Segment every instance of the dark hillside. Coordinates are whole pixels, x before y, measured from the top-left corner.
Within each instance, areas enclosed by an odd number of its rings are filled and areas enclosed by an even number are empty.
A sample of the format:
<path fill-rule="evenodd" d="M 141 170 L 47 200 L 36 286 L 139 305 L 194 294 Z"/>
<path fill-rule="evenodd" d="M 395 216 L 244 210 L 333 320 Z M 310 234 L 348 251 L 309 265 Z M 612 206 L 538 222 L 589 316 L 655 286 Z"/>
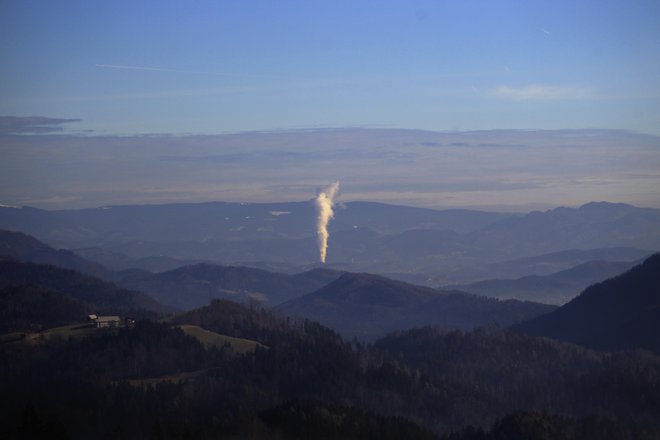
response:
<path fill-rule="evenodd" d="M 617 350 L 639 348 L 645 348 L 660 354 L 660 254 L 655 254 L 639 265 L 619 276 L 587 288 L 583 293 L 567 304 L 547 315 L 522 323 L 515 328 L 533 335 L 546 336 L 604 350 Z"/>
<path fill-rule="evenodd" d="M 650 394 L 660 393 L 660 358 L 645 352 L 599 353 L 567 343 L 532 337 L 509 330 L 495 327 L 482 328 L 473 332 L 452 331 L 429 327 L 389 335 L 377 341 L 375 347 L 390 353 L 409 368 L 416 368 L 427 383 L 451 385 L 458 394 L 446 401 L 448 405 L 458 404 L 480 423 L 474 423 L 483 427 L 488 413 L 510 413 L 525 408 L 534 408 L 553 413 L 579 417 L 595 414 L 620 417 L 651 423 L 660 415 L 660 401 L 649 401 Z M 635 399 L 633 406 L 624 410 L 619 399 Z M 445 410 L 449 414 L 455 414 L 461 410 L 453 406 Z M 637 417 L 650 409 L 649 417 Z M 613 390 L 618 390 L 619 398 L 612 397 Z M 645 379 L 651 379 L 645 386 L 641 384 Z"/>
<path fill-rule="evenodd" d="M 346 273 L 335 281 L 314 292 L 281 305 L 278 309 L 290 315 L 299 316 L 318 321 L 349 337 L 356 336 L 366 339 L 373 339 L 395 330 L 403 330 L 424 325 L 435 324 L 455 328 L 471 329 L 478 326 L 496 322 L 505 325 L 523 320 L 530 316 L 535 316 L 554 310 L 553 306 L 528 302 L 512 301 L 501 301 L 454 291 L 440 291 L 426 287 L 413 285 L 370 274 Z"/>
<path fill-rule="evenodd" d="M 31 285 L 7 287 L 0 289 L 0 333 L 6 333 L 20 331 L 37 331 L 82 321 L 86 319 L 87 314 L 95 312 L 90 305 L 85 304 L 67 295 L 43 287 Z"/>
<path fill-rule="evenodd" d="M 96 309 L 99 313 L 116 314 L 132 314 L 138 316 L 152 316 L 156 313 L 162 313 L 172 310 L 163 306 L 147 295 L 141 293 L 120 288 L 111 283 L 70 270 L 47 265 L 6 260 L 0 260 L 0 288 L 12 286 L 33 285 L 64 293 L 81 302 Z"/>
<path fill-rule="evenodd" d="M 45 244 L 31 236 L 18 232 L 0 230 L 0 257 L 5 257 L 16 260 L 44 264 L 48 264 L 60 267 L 74 270 L 94 276 L 108 278 L 110 272 L 100 264 L 92 262 L 80 257 L 69 250 L 55 249 Z"/>
<path fill-rule="evenodd" d="M 555 440 L 614 440 L 618 439 L 655 440 L 660 437 L 660 428 L 646 425 L 640 426 L 630 423 L 615 420 L 609 417 L 595 416 L 583 417 L 578 419 L 535 411 L 524 411 L 511 414 L 496 421 L 488 432 L 478 428 L 469 427 L 462 430 L 442 437 L 442 440 L 528 440 L 532 439 Z"/>

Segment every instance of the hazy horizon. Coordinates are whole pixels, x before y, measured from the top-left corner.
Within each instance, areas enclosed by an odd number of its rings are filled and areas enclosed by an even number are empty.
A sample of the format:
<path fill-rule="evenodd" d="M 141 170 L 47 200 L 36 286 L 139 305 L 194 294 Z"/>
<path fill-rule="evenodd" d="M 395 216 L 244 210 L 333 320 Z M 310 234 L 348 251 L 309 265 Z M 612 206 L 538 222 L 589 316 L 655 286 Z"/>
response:
<path fill-rule="evenodd" d="M 342 129 L 243 133 L 207 136 L 55 136 L 28 134 L 2 136 L 0 204 L 59 209 L 128 204 L 219 201 L 238 202 L 280 202 L 312 199 L 319 189 L 338 179 L 342 185 L 339 201 L 363 200 L 433 208 L 463 208 L 518 211 L 580 205 L 592 201 L 620 202 L 649 207 L 660 207 L 660 137 L 618 130 L 504 130 L 470 132 L 438 132 L 411 130 L 347 128 Z"/>
<path fill-rule="evenodd" d="M 653 2 L 561 1 L 549 3 L 507 1 L 319 2 L 125 2 L 23 2 L 11 0 L 0 4 L 0 38 L 4 61 L 0 68 L 0 203 L 56 209 L 124 204 L 213 201 L 253 202 L 307 200 L 332 181 L 342 181 L 341 201 L 366 200 L 434 208 L 474 208 L 513 211 L 569 206 L 602 200 L 660 208 L 660 4 Z"/>

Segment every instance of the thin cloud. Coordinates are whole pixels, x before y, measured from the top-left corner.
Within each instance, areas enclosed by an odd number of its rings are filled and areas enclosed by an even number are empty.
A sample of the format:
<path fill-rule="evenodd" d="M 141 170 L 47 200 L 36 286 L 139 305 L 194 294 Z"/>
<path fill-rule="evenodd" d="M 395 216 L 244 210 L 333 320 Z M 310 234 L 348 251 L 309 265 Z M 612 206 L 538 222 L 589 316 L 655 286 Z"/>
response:
<path fill-rule="evenodd" d="M 572 100 L 592 98 L 593 96 L 591 90 L 584 87 L 572 85 L 561 85 L 557 86 L 549 85 L 527 85 L 529 86 L 518 87 L 500 86 L 493 89 L 489 92 L 489 95 L 497 98 L 508 99 L 519 101 L 540 101 L 563 100 Z"/>
<path fill-rule="evenodd" d="M 38 134 L 58 132 L 63 131 L 62 124 L 81 121 L 79 119 L 73 119 L 53 118 L 36 116 L 30 117 L 0 116 L 0 134 Z"/>
<path fill-rule="evenodd" d="M 166 90 L 150 92 L 123 93 L 107 95 L 95 95 L 58 98 L 57 101 L 119 101 L 124 100 L 147 99 L 203 96 L 244 93 L 248 93 L 274 89 L 276 87 L 240 86 L 228 86 L 226 87 L 221 87 L 193 89 Z"/>
<path fill-rule="evenodd" d="M 112 69 L 127 70 L 153 71 L 160 72 L 185 73 L 203 74 L 208 72 L 193 71 L 170 69 L 157 67 L 137 66 L 125 65 L 103 64 L 94 64 L 95 67 Z"/>
<path fill-rule="evenodd" d="M 292 81 L 269 83 L 250 85 L 232 85 L 215 87 L 192 89 L 178 89 L 141 92 L 123 93 L 100 95 L 72 96 L 52 98 L 51 101 L 64 102 L 110 101 L 151 99 L 185 97 L 238 94 L 260 93 L 281 90 L 296 90 L 310 88 L 328 87 L 330 85 L 341 85 L 346 83 L 338 81 L 311 80 L 307 81 Z"/>
<path fill-rule="evenodd" d="M 273 75 L 234 74 L 208 71 L 185 70 L 146 66 L 130 65 L 104 64 L 94 64 L 94 66 L 98 68 L 119 70 L 142 71 L 157 72 L 207 75 L 214 77 L 242 78 L 266 80 L 297 79 L 288 77 Z"/>
<path fill-rule="evenodd" d="M 76 202 L 80 200 L 80 196 L 68 195 L 54 195 L 54 196 L 43 198 L 29 198 L 19 201 L 20 206 L 45 205 L 58 205 Z"/>

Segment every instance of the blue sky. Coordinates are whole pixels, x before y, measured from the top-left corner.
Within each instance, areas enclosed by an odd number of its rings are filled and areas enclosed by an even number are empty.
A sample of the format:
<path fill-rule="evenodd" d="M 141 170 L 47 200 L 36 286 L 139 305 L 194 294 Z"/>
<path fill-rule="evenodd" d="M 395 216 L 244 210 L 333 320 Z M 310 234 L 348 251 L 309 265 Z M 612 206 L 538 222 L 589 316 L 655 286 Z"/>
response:
<path fill-rule="evenodd" d="M 660 2 L 654 1 L 257 1 L 51 1 L 5 0 L 0 3 L 0 115 L 81 119 L 65 126 L 72 132 L 92 131 L 101 134 L 176 133 L 218 133 L 279 129 L 327 127 L 377 127 L 440 130 L 615 128 L 660 135 Z"/>

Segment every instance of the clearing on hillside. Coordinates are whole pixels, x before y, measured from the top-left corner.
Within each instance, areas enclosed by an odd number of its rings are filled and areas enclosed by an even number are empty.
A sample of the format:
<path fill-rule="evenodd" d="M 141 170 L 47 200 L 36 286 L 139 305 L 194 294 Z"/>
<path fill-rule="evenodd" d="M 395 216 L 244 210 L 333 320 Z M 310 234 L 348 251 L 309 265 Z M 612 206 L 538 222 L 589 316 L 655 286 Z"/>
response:
<path fill-rule="evenodd" d="M 250 352 L 254 352 L 257 346 L 262 347 L 266 347 L 257 341 L 233 337 L 213 332 L 194 325 L 184 324 L 177 326 L 183 330 L 185 334 L 192 336 L 199 340 L 202 344 L 208 347 L 212 346 L 221 347 L 228 343 L 230 345 L 234 352 L 241 354 Z"/>

